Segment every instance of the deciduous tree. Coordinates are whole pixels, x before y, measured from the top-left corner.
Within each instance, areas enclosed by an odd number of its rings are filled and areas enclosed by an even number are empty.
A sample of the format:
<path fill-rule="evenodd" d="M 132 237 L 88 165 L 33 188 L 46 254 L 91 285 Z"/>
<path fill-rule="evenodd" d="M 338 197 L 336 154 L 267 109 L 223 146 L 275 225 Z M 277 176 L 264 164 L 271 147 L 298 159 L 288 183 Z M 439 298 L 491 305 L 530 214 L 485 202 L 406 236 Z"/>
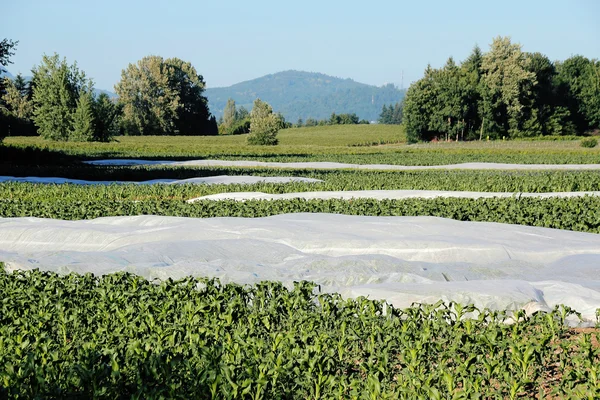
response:
<path fill-rule="evenodd" d="M 147 56 L 123 70 L 121 80 L 115 87 L 116 91 L 123 106 L 123 120 L 126 133 L 136 135 L 191 135 L 216 134 L 216 121 L 209 115 L 207 98 L 202 95 L 205 89 L 205 83 L 202 76 L 198 74 L 192 65 L 177 58 L 165 59 L 158 56 Z"/>
<path fill-rule="evenodd" d="M 253 107 L 250 113 L 250 133 L 248 137 L 248 143 L 252 145 L 275 145 L 278 143 L 277 134 L 281 126 L 281 122 L 277 115 L 273 113 L 271 106 L 267 103 L 260 100 L 261 99 L 256 99 L 253 104 Z"/>

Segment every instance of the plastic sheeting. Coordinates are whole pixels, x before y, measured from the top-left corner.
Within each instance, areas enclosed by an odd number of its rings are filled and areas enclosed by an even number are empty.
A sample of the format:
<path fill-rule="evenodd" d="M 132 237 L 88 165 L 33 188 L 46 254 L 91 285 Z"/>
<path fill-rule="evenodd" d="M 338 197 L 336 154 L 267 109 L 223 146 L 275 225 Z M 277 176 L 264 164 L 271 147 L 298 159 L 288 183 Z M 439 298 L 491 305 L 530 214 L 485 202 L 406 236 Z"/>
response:
<path fill-rule="evenodd" d="M 381 164 L 352 164 L 329 162 L 291 162 L 287 163 L 251 161 L 223 160 L 198 160 L 180 161 L 158 160 L 126 159 L 107 159 L 105 160 L 91 160 L 83 162 L 94 165 L 112 165 L 119 166 L 152 165 L 187 166 L 210 167 L 260 167 L 306 169 L 348 169 L 381 170 L 401 170 L 399 171 L 438 169 L 447 170 L 600 170 L 600 164 L 517 164 L 495 163 L 467 163 L 433 166 L 412 166 Z"/>
<path fill-rule="evenodd" d="M 526 306 L 529 311 L 546 310 L 560 303 L 578 310 L 588 322 L 595 320 L 595 310 L 600 307 L 600 235 L 586 233 L 493 223 L 467 222 L 431 217 L 376 217 L 327 214 L 289 214 L 262 218 L 217 218 L 201 219 L 151 216 L 115 217 L 83 221 L 68 221 L 28 218 L 0 218 L 0 259 L 6 262 L 9 269 L 39 268 L 53 271 L 103 274 L 118 271 L 130 271 L 149 278 L 179 278 L 187 275 L 217 277 L 224 281 L 250 284 L 265 280 L 277 280 L 289 285 L 298 280 L 310 280 L 321 284 L 324 291 L 336 291 L 347 297 L 366 296 L 373 299 L 384 299 L 399 307 L 408 307 L 414 302 L 456 301 L 496 309 L 516 309 Z"/>
<path fill-rule="evenodd" d="M 281 200 L 298 198 L 309 199 L 342 199 L 346 200 L 355 199 L 373 199 L 377 200 L 392 199 L 400 199 L 421 198 L 428 199 L 441 197 L 448 198 L 488 198 L 501 197 L 505 198 L 516 197 L 525 197 L 548 198 L 559 197 L 563 198 L 591 196 L 600 196 L 600 191 L 576 192 L 521 193 L 489 192 L 453 191 L 419 190 L 365 190 L 363 191 L 330 191 L 302 192 L 278 194 L 270 194 L 259 192 L 237 192 L 221 193 L 199 197 L 188 200 L 188 202 L 194 202 L 202 200 L 230 200 L 243 201 L 255 199 L 266 200 Z"/>
<path fill-rule="evenodd" d="M 238 176 L 233 176 L 221 175 L 219 176 L 192 178 L 180 180 L 172 179 L 158 179 L 143 181 L 96 181 L 72 179 L 56 177 L 22 177 L 0 176 L 0 183 L 5 182 L 19 182 L 34 183 L 57 184 L 103 185 L 116 184 L 155 184 L 159 183 L 166 184 L 244 184 L 267 183 L 313 182 L 323 182 L 315 178 L 292 177 L 266 177 L 242 175 Z"/>

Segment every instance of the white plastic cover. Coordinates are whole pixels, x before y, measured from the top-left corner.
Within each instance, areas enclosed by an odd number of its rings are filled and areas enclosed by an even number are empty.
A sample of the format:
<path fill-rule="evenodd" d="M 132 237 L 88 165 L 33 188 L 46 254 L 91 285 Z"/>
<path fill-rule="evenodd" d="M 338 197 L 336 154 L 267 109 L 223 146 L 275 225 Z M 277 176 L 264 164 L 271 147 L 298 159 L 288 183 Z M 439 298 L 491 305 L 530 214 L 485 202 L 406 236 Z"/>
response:
<path fill-rule="evenodd" d="M 196 160 L 180 161 L 158 160 L 128 159 L 108 159 L 104 160 L 92 160 L 83 162 L 94 165 L 111 165 L 120 166 L 153 165 L 189 166 L 212 167 L 261 167 L 307 169 L 354 169 L 377 170 L 426 170 L 430 169 L 455 170 L 600 170 L 600 164 L 515 164 L 478 162 L 433 166 L 412 166 L 381 164 L 353 164 L 330 162 L 290 162 L 286 163 L 278 162 L 245 161 L 237 160 Z"/>
<path fill-rule="evenodd" d="M 595 312 L 600 306 L 600 235 L 586 233 L 493 223 L 467 222 L 431 217 L 376 217 L 327 214 L 289 214 L 262 218 L 214 218 L 204 219 L 146 216 L 103 218 L 85 221 L 67 221 L 31 218 L 0 218 L 0 259 L 6 262 L 9 269 L 38 268 L 57 271 L 103 274 L 115 271 L 129 271 L 151 278 L 182 277 L 187 275 L 217 277 L 226 282 L 253 283 L 264 280 L 279 280 L 290 286 L 295 280 L 310 280 L 321 284 L 324 290 L 340 292 L 344 297 L 367 296 L 373 299 L 384 299 L 399 307 L 409 306 L 414 302 L 456 301 L 496 309 L 516 309 L 527 305 L 530 311 L 545 310 L 559 304 L 565 304 L 579 311 L 589 321 L 595 320 Z"/>
<path fill-rule="evenodd" d="M 45 183 L 46 184 L 70 184 L 93 185 L 126 184 L 155 184 L 159 183 L 168 184 L 244 184 L 267 183 L 311 182 L 322 182 L 321 180 L 312 178 L 294 177 L 266 177 L 242 175 L 238 176 L 234 176 L 220 175 L 221 176 L 201 177 L 178 180 L 174 179 L 158 179 L 143 181 L 96 181 L 73 179 L 57 177 L 24 177 L 0 176 L 0 183 L 5 182 Z"/>

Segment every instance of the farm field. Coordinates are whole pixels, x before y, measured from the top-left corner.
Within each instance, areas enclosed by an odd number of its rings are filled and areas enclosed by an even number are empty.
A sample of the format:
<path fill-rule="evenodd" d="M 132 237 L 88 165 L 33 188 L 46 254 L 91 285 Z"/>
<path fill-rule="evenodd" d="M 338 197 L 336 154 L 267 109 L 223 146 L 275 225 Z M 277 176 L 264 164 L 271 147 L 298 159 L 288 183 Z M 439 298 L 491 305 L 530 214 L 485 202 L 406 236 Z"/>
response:
<path fill-rule="evenodd" d="M 200 136 L 174 137 L 170 136 L 118 137 L 118 142 L 100 143 L 53 142 L 34 137 L 9 137 L 5 139 L 4 158 L 25 164 L 29 158 L 41 157 L 40 152 L 59 153 L 47 158 L 61 159 L 58 155 L 80 159 L 125 158 L 166 159 L 182 160 L 190 159 L 252 160 L 257 161 L 288 162 L 324 161 L 363 164 L 431 165 L 455 164 L 469 162 L 484 162 L 542 164 L 600 164 L 600 148 L 581 148 L 578 140 L 556 141 L 498 141 L 435 143 L 407 145 L 402 127 L 391 125 L 340 125 L 316 127 L 284 129 L 278 135 L 281 144 L 274 146 L 251 146 L 247 144 L 245 135 L 204 137 Z M 29 149 L 28 153 L 22 154 L 23 149 Z"/>
<path fill-rule="evenodd" d="M 467 162 L 499 162 L 533 164 L 596 164 L 600 159 L 599 149 L 582 149 L 576 141 L 556 141 L 406 144 L 398 127 L 378 126 L 295 128 L 280 132 L 281 145 L 271 147 L 245 146 L 245 137 L 124 137 L 113 143 L 50 143 L 37 138 L 6 138 L 0 185 L 0 263 L 0 292 L 4 300 L 0 307 L 0 395 L 10 397 L 264 398 L 440 398 L 597 398 L 600 394 L 599 364 L 600 282 L 594 274 L 600 259 L 600 197 L 548 198 L 523 197 L 519 193 L 588 192 L 600 191 L 600 170 L 450 170 L 378 171 L 347 169 L 210 167 L 155 165 L 122 166 L 82 164 L 81 160 L 129 158 L 177 160 L 190 159 L 347 162 L 360 164 L 439 165 Z M 315 199 L 259 200 L 188 200 L 226 193 L 270 194 L 365 191 L 424 190 L 510 193 L 508 198 Z M 112 182 L 209 178 L 226 181 L 235 178 L 310 178 L 316 182 L 181 184 L 63 184 L 10 182 L 11 177 L 50 177 Z M 419 305 L 409 302 L 417 293 Z"/>

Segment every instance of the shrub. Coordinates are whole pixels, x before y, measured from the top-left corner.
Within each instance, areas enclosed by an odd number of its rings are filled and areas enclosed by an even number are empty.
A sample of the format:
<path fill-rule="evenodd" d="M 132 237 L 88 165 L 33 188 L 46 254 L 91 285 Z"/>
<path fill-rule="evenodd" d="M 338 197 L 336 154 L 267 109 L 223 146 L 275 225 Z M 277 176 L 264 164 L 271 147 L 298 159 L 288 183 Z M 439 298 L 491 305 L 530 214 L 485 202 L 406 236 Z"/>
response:
<path fill-rule="evenodd" d="M 592 148 L 597 146 L 598 142 L 599 141 L 595 138 L 591 137 L 590 138 L 586 138 L 581 140 L 580 145 L 581 147 L 588 148 Z"/>

